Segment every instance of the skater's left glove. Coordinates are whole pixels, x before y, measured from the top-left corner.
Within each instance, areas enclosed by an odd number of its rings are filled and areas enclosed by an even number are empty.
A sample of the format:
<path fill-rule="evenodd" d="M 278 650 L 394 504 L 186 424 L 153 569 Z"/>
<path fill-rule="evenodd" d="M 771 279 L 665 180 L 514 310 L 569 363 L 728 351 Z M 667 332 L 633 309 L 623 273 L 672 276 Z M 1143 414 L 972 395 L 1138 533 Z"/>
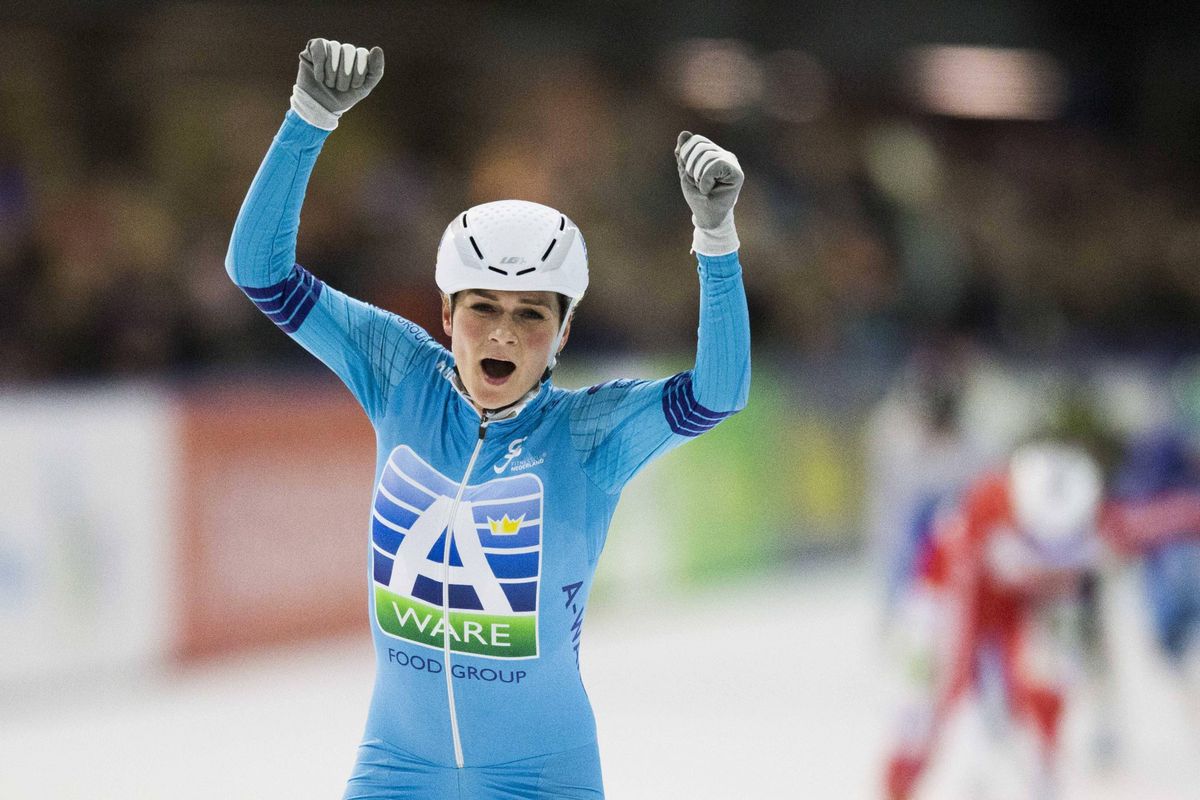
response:
<path fill-rule="evenodd" d="M 678 172 L 684 197 L 692 211 L 695 230 L 692 250 L 705 255 L 723 255 L 736 251 L 740 245 L 734 224 L 733 209 L 744 180 L 744 175 L 737 158 L 734 154 L 718 146 L 706 137 L 685 131 L 679 134 L 675 151 Z"/>

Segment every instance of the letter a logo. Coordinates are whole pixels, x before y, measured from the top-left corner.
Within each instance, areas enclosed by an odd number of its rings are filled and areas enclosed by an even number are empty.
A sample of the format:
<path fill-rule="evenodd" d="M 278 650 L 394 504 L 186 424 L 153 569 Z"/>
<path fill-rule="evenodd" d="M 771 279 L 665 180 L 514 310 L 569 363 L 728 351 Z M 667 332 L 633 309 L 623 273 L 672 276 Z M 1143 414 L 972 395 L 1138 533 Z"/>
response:
<path fill-rule="evenodd" d="M 424 462 L 406 445 L 393 450 L 376 489 L 372 524 L 375 619 L 382 633 L 439 651 L 448 635 L 452 651 L 493 658 L 534 658 L 538 656 L 538 602 L 544 486 L 534 473 L 494 479 L 465 489 L 452 521 L 449 517 L 459 486 Z M 521 438 L 509 445 L 508 461 L 520 453 Z M 442 624 L 444 598 L 448 598 L 449 626 Z"/>

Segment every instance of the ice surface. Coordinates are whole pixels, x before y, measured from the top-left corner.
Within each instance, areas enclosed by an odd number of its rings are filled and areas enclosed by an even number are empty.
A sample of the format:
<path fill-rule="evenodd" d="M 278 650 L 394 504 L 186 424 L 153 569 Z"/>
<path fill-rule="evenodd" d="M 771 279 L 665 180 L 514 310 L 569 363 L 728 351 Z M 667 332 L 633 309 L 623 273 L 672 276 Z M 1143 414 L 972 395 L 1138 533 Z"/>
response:
<path fill-rule="evenodd" d="M 584 635 L 583 672 L 598 719 L 607 793 L 616 800 L 647 798 L 876 798 L 888 723 L 874 603 L 881 593 L 857 566 L 829 566 L 780 574 L 758 583 L 727 587 L 685 599 L 655 600 L 618 607 L 594 601 Z M 228 660 L 181 674 L 132 678 L 115 684 L 0 698 L 0 796 L 6 800 L 67 798 L 292 799 L 339 798 L 360 736 L 374 670 L 366 636 L 327 641 Z M 1146 648 L 1131 578 L 1118 584 L 1112 605 L 1118 649 L 1122 762 L 1102 776 L 1088 769 L 1088 709 L 1082 697 L 1068 724 L 1065 799 L 1195 800 L 1200 797 L 1200 747 L 1161 666 Z M 923 798 L 972 799 L 980 753 L 966 721 L 958 720 L 959 731 L 926 786 Z"/>

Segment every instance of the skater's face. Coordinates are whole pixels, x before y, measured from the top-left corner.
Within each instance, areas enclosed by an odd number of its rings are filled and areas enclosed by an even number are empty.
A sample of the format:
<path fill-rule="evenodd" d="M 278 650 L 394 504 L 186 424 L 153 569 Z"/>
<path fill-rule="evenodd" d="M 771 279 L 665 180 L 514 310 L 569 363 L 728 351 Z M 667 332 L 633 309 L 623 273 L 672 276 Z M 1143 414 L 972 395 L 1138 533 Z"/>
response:
<path fill-rule="evenodd" d="M 552 292 L 523 292 L 496 290 L 467 290 L 457 294 L 453 301 L 443 296 L 442 322 L 463 383 L 479 410 L 501 408 L 517 401 L 536 384 L 545 369 L 560 322 L 558 296 Z M 566 343 L 570 328 L 569 321 L 558 350 Z"/>

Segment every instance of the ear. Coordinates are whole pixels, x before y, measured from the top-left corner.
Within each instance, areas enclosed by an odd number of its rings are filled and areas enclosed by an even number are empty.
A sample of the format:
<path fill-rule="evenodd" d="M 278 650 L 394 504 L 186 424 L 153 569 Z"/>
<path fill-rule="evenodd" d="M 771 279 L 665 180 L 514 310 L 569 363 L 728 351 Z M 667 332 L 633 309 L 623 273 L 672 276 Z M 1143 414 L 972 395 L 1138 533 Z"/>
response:
<path fill-rule="evenodd" d="M 452 313 L 451 300 L 448 295 L 442 294 L 442 319 L 443 331 L 447 337 L 452 337 Z"/>
<path fill-rule="evenodd" d="M 562 337 L 555 355 L 561 353 L 567 342 L 570 334 L 572 321 L 573 321 L 573 312 L 568 318 L 567 322 L 564 328 Z"/>

